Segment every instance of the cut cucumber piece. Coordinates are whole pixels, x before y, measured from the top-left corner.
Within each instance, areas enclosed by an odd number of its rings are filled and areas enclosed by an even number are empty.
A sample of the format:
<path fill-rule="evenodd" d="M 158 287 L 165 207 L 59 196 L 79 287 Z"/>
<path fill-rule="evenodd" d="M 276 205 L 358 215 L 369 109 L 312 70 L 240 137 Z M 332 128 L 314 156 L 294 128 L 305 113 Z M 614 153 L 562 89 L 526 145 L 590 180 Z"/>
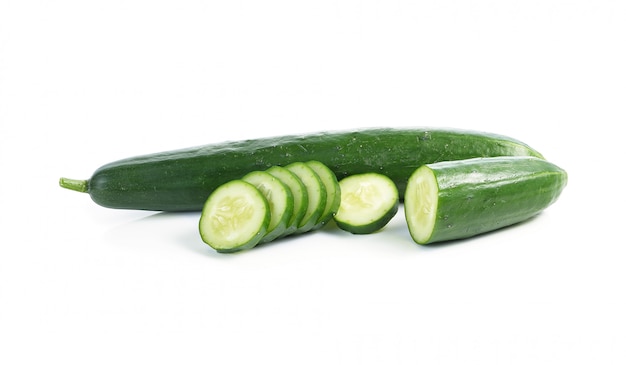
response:
<path fill-rule="evenodd" d="M 202 240 L 217 251 L 225 253 L 234 252 L 251 248 L 258 244 L 266 234 L 270 221 L 270 207 L 266 198 L 253 184 L 240 180 L 234 180 L 222 185 L 212 192 L 203 207 L 199 225 L 199 229 Z"/>
<path fill-rule="evenodd" d="M 264 171 L 254 171 L 245 175 L 242 180 L 252 184 L 264 195 L 269 204 L 270 210 L 270 222 L 266 233 L 261 242 L 269 242 L 283 235 L 287 229 L 289 221 L 292 217 L 294 206 L 294 201 L 292 192 L 280 179 Z"/>
<path fill-rule="evenodd" d="M 338 227 L 351 233 L 358 234 L 368 234 L 378 231 L 388 224 L 391 219 L 396 215 L 399 207 L 399 195 L 396 185 L 391 179 L 384 175 L 376 173 L 366 173 L 349 176 L 339 181 L 341 193 L 341 202 L 338 210 L 334 217 Z"/>
<path fill-rule="evenodd" d="M 305 163 L 316 172 L 315 173 L 320 177 L 326 191 L 326 205 L 314 229 L 320 228 L 333 218 L 339 208 L 341 200 L 341 190 L 336 176 L 332 170 L 322 163 L 318 161 L 312 160 Z"/>
<path fill-rule="evenodd" d="M 292 215 L 287 225 L 287 229 L 284 233 L 284 236 L 290 235 L 296 231 L 300 222 L 306 213 L 308 205 L 308 196 L 306 188 L 300 179 L 291 171 L 281 166 L 273 166 L 265 171 L 279 179 L 288 186 L 292 193 L 294 206 Z"/>
<path fill-rule="evenodd" d="M 307 191 L 308 199 L 307 209 L 303 217 L 298 225 L 298 228 L 295 233 L 302 233 L 307 232 L 313 229 L 317 223 L 325 208 L 326 204 L 326 190 L 320 178 L 313 169 L 303 162 L 295 162 L 285 166 L 285 167 L 296 175 L 303 183 Z"/>
<path fill-rule="evenodd" d="M 509 156 L 471 159 L 428 164 L 417 169 L 409 178 L 404 197 L 404 207 L 406 219 L 411 236 L 416 243 L 422 244 L 466 238 L 521 222 L 537 214 L 557 200 L 567 183 L 567 172 L 550 162 L 534 157 L 515 157 Z"/>

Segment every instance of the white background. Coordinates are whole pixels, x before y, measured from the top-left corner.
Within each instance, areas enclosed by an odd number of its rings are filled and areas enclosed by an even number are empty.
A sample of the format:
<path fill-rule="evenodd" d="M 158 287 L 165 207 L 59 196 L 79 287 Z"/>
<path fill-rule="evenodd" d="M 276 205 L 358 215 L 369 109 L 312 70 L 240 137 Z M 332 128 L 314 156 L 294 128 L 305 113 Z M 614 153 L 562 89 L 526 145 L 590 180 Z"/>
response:
<path fill-rule="evenodd" d="M 274 364 L 626 364 L 626 251 L 624 233 L 623 139 L 618 127 L 626 121 L 626 5 L 620 0 L 467 1 L 128 1 L 1 1 L 0 14 L 0 364 L 62 363 L 67 364 L 247 364 L 261 361 Z M 569 173 L 569 184 L 556 204 L 526 223 L 471 240 L 423 247 L 410 241 L 402 210 L 383 232 L 359 237 L 329 229 L 234 255 L 219 255 L 202 242 L 196 229 L 199 213 L 172 214 L 113 210 L 96 206 L 88 196 L 59 188 L 59 177 L 88 178 L 99 165 L 129 156 L 229 140 L 377 126 L 425 126 L 473 129 L 509 135 L 528 143 Z"/>

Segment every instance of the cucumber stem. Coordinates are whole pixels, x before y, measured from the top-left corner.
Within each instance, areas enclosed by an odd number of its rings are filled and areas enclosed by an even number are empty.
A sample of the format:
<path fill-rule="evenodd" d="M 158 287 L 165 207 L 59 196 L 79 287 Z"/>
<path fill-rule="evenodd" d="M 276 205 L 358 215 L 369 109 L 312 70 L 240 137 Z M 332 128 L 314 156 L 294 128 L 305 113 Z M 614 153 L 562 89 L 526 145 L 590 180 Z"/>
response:
<path fill-rule="evenodd" d="M 86 193 L 88 190 L 88 181 L 86 180 L 80 180 L 64 178 L 62 177 L 59 181 L 60 186 L 64 188 L 80 192 Z"/>

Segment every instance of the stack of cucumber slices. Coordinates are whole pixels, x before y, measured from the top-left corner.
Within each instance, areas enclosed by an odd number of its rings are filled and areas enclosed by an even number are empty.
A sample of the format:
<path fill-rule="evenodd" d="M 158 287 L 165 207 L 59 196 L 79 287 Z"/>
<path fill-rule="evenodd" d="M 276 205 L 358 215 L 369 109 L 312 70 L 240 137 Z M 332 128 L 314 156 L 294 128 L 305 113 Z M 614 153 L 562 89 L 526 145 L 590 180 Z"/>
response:
<path fill-rule="evenodd" d="M 317 161 L 295 162 L 283 167 L 275 166 L 263 171 L 252 171 L 240 179 L 231 181 L 222 185 L 211 194 L 204 205 L 199 225 L 202 240 L 219 252 L 234 252 L 254 247 L 258 244 L 272 241 L 289 235 L 308 232 L 320 228 L 333 218 L 339 208 L 341 192 L 336 176 L 328 167 Z"/>

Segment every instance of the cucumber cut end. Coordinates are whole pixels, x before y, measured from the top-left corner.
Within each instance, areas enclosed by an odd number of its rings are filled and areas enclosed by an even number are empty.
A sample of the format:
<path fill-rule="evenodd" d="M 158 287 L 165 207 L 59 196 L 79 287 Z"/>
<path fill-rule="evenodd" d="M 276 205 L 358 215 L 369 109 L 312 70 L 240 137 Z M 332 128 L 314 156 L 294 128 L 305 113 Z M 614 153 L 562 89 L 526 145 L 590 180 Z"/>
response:
<path fill-rule="evenodd" d="M 416 243 L 423 244 L 428 243 L 432 236 L 435 227 L 438 204 L 438 186 L 436 177 L 432 170 L 425 165 L 416 170 L 409 179 L 405 194 L 404 206 L 406 219 L 411 236 Z"/>
<path fill-rule="evenodd" d="M 199 225 L 200 233 L 203 241 L 219 252 L 233 252 L 254 247 L 263 237 L 267 231 L 270 220 L 269 204 L 260 191 L 251 184 L 240 180 L 235 180 L 223 185 L 211 194 L 204 205 Z"/>

